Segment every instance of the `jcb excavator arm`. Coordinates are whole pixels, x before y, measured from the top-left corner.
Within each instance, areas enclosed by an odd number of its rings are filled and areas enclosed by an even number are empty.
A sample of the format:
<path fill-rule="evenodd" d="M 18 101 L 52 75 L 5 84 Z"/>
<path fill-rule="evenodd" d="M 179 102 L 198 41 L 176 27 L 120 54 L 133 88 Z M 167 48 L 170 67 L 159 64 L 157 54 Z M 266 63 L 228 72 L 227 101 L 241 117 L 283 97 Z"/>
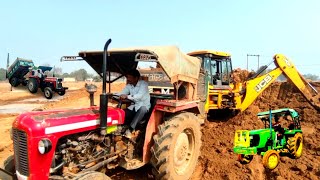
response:
<path fill-rule="evenodd" d="M 304 78 L 297 70 L 292 62 L 282 54 L 277 54 L 273 57 L 276 68 L 268 73 L 264 75 L 250 80 L 246 82 L 245 93 L 243 94 L 242 101 L 239 108 L 243 112 L 248 106 L 252 104 L 255 99 L 273 82 L 282 74 L 284 74 L 288 80 L 294 84 L 299 90 L 309 103 L 318 111 L 320 111 L 320 105 L 319 96 L 317 91 L 311 84 L 307 82 Z"/>

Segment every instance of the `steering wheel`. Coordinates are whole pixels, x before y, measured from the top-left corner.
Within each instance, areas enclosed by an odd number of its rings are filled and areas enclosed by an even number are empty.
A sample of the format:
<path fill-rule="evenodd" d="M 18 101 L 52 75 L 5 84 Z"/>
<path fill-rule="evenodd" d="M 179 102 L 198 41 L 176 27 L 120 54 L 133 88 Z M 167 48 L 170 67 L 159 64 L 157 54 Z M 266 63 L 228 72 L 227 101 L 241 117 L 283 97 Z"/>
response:
<path fill-rule="evenodd" d="M 115 94 L 111 94 L 111 99 L 112 99 L 118 102 L 118 103 L 117 107 L 120 108 L 121 108 L 122 104 L 134 104 L 136 103 L 132 100 L 128 99 L 122 99 L 124 100 L 120 99 L 120 95 Z"/>

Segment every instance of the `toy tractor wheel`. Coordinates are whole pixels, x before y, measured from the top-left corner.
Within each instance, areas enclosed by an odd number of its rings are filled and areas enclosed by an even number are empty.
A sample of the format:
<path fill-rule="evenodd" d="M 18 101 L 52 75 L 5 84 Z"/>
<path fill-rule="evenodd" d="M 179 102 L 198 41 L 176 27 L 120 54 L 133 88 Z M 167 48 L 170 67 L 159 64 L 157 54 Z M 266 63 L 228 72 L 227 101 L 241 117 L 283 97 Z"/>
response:
<path fill-rule="evenodd" d="M 32 93 L 36 93 L 38 91 L 38 87 L 39 85 L 36 79 L 34 78 L 30 78 L 28 82 L 28 90 Z"/>
<path fill-rule="evenodd" d="M 170 118 L 169 120 L 158 126 L 159 130 L 157 134 L 153 137 L 154 141 L 154 145 L 151 149 L 152 154 L 151 163 L 153 167 L 153 173 L 157 179 L 189 179 L 195 169 L 200 152 L 201 142 L 201 135 L 200 124 L 196 121 L 197 117 L 191 113 L 181 113 Z"/>
<path fill-rule="evenodd" d="M 280 160 L 280 157 L 278 152 L 274 150 L 269 150 L 264 154 L 263 159 L 263 163 L 264 167 L 269 169 L 271 170 L 275 169 L 278 165 Z"/>
<path fill-rule="evenodd" d="M 44 90 L 44 95 L 47 99 L 51 99 L 53 96 L 53 92 L 51 88 L 50 87 L 46 87 Z"/>
<path fill-rule="evenodd" d="M 242 164 L 248 164 L 252 161 L 253 157 L 253 155 L 249 155 L 239 154 L 238 157 L 238 161 Z"/>
<path fill-rule="evenodd" d="M 15 173 L 15 167 L 14 158 L 12 154 L 11 156 L 10 156 L 4 161 L 3 166 L 2 168 L 7 171 L 14 175 Z M 13 177 L 9 177 L 9 175 L 1 171 L 0 172 L 0 179 L 10 179 Z"/>
<path fill-rule="evenodd" d="M 303 144 L 303 137 L 301 133 L 296 133 L 294 137 L 290 137 L 287 142 L 287 147 L 292 157 L 296 159 L 300 158 L 302 154 Z"/>
<path fill-rule="evenodd" d="M 74 180 L 111 180 L 111 178 L 104 174 L 104 173 L 92 171 L 87 171 L 89 172 L 86 172 L 75 177 Z"/>
<path fill-rule="evenodd" d="M 10 80 L 10 84 L 14 87 L 16 87 L 20 84 L 18 78 L 14 77 L 13 76 Z"/>

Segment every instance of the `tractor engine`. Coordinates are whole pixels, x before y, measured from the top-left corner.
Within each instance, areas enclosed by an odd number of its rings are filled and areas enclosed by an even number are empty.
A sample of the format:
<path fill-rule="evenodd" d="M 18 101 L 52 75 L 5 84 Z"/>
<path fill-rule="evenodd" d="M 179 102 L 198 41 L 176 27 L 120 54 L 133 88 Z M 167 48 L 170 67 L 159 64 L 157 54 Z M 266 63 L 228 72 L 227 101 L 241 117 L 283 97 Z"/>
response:
<path fill-rule="evenodd" d="M 82 171 L 84 172 L 92 170 L 95 171 L 106 171 L 103 168 L 105 164 L 108 164 L 108 169 L 118 166 L 118 157 L 125 156 L 127 148 L 127 144 L 123 141 L 121 136 L 115 136 L 111 135 L 105 136 L 101 136 L 98 132 L 94 131 L 88 132 L 76 135 L 73 135 L 60 139 L 57 145 L 55 153 L 55 157 L 53 161 L 51 166 L 54 173 L 62 175 L 67 176 L 71 174 L 76 174 Z M 118 132 L 114 132 L 115 135 Z"/>

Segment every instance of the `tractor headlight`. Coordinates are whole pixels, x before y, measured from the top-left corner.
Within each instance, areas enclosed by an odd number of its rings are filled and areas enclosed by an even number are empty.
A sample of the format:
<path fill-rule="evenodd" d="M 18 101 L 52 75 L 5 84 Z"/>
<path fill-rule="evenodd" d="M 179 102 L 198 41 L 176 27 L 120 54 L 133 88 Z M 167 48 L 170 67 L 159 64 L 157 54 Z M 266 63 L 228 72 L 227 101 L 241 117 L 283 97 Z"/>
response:
<path fill-rule="evenodd" d="M 38 149 L 41 154 L 44 154 L 50 151 L 52 147 L 52 144 L 50 140 L 48 139 L 43 139 L 39 141 L 38 145 Z"/>

